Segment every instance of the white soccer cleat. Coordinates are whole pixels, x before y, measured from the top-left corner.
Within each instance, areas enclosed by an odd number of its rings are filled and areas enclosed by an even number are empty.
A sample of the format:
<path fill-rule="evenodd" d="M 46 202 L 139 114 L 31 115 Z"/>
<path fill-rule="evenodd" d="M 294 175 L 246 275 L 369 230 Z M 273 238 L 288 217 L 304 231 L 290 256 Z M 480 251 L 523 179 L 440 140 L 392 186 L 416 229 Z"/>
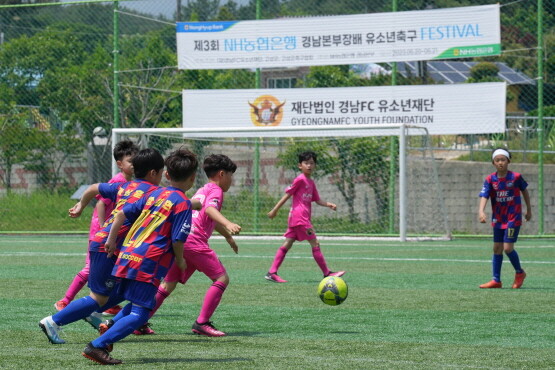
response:
<path fill-rule="evenodd" d="M 39 322 L 39 326 L 43 331 L 47 337 L 49 341 L 53 344 L 63 344 L 67 342 L 59 337 L 59 332 L 62 328 L 53 321 L 52 316 L 48 316 Z"/>

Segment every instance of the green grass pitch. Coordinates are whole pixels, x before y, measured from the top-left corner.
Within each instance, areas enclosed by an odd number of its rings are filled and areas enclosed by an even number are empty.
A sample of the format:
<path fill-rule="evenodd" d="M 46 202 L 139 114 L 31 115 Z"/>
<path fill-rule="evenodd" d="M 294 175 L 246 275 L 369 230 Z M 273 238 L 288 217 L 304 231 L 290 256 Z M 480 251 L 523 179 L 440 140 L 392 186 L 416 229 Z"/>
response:
<path fill-rule="evenodd" d="M 263 278 L 280 244 L 279 240 L 237 240 L 241 251 L 236 256 L 222 239 L 211 242 L 229 272 L 231 282 L 212 320 L 217 328 L 229 334 L 222 338 L 199 337 L 190 332 L 209 282 L 203 274 L 197 272 L 186 286 L 179 286 L 151 321 L 156 336 L 131 336 L 116 344 L 112 356 L 124 360 L 126 368 L 157 369 L 462 369 L 555 369 L 555 240 L 520 240 L 516 246 L 528 275 L 522 290 L 511 289 L 514 272 L 506 257 L 503 266 L 503 289 L 479 290 L 478 285 L 490 279 L 491 240 L 487 239 L 420 242 L 321 240 L 322 250 L 331 270 L 347 269 L 345 280 L 349 286 L 349 297 L 341 306 L 324 305 L 315 293 L 322 275 L 311 255 L 308 243 L 296 243 L 281 267 L 280 275 L 290 283 L 274 284 Z M 61 335 L 68 344 L 52 346 L 38 327 L 40 318 L 54 313 L 53 303 L 61 298 L 72 278 L 83 267 L 87 238 L 79 236 L 30 236 L 0 235 L 0 323 L 1 333 L 0 368 L 29 369 L 75 369 L 99 366 L 81 356 L 83 347 L 98 334 L 83 320 L 66 326 Z"/>

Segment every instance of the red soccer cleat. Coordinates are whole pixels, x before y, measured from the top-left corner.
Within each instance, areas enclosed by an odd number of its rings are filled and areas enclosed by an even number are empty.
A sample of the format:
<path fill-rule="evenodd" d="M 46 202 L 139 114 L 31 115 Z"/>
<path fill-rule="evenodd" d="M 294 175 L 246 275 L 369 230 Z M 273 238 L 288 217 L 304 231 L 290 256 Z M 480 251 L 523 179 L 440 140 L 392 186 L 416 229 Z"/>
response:
<path fill-rule="evenodd" d="M 120 305 L 116 305 L 106 310 L 101 314 L 105 315 L 116 315 L 121 311 L 122 307 Z"/>
<path fill-rule="evenodd" d="M 227 334 L 223 332 L 218 330 L 214 327 L 210 321 L 207 322 L 203 324 L 199 324 L 196 320 L 192 327 L 192 332 L 196 334 L 203 335 L 211 337 L 221 337 L 226 335 Z"/>
<path fill-rule="evenodd" d="M 488 282 L 479 286 L 479 288 L 485 289 L 498 288 L 502 288 L 502 284 L 503 283 L 492 280 Z"/>
<path fill-rule="evenodd" d="M 139 328 L 132 333 L 135 335 L 151 335 L 155 334 L 155 332 L 154 330 L 150 328 L 150 323 L 147 322 Z"/>
<path fill-rule="evenodd" d="M 62 300 L 55 302 L 54 306 L 57 311 L 60 311 L 66 307 L 69 304 Z"/>
<path fill-rule="evenodd" d="M 522 273 L 515 273 L 515 278 L 512 287 L 514 289 L 520 289 L 523 284 L 523 282 L 527 275 L 526 274 L 523 270 Z"/>

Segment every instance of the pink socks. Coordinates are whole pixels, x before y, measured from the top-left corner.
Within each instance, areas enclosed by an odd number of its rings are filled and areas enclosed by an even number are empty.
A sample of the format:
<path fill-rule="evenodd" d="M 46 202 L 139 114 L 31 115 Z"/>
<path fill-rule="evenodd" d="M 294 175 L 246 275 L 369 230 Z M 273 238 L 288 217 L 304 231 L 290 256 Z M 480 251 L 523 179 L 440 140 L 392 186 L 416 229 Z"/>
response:
<path fill-rule="evenodd" d="M 288 250 L 285 246 L 281 246 L 277 251 L 273 262 L 269 271 L 271 273 L 277 273 L 277 272 L 285 257 L 288 251 Z"/>
<path fill-rule="evenodd" d="M 203 324 L 209 321 L 214 312 L 218 306 L 220 302 L 227 285 L 219 281 L 215 281 L 212 285 L 208 290 L 205 296 L 201 310 L 197 320 L 198 323 Z"/>
<path fill-rule="evenodd" d="M 326 275 L 329 274 L 330 270 L 328 268 L 325 260 L 323 254 L 322 254 L 319 246 L 317 246 L 312 248 L 312 251 L 313 257 L 325 276 Z"/>
<path fill-rule="evenodd" d="M 63 300 L 67 303 L 72 302 L 75 297 L 80 290 L 86 285 L 88 278 L 88 273 L 86 274 L 81 271 L 74 278 L 72 282 L 68 288 L 65 294 L 65 296 Z"/>
<path fill-rule="evenodd" d="M 155 297 L 156 303 L 154 307 L 150 312 L 150 314 L 149 318 L 152 317 L 162 304 L 165 300 L 165 299 L 169 297 L 170 293 L 165 290 L 162 286 L 159 286 L 158 289 L 157 293 Z"/>

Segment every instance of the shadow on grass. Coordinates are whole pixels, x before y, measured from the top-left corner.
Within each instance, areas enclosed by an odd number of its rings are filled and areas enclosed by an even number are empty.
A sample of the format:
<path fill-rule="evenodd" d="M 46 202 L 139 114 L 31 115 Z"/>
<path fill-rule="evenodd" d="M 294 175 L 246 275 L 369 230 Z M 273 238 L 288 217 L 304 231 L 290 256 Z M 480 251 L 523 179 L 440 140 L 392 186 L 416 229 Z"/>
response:
<path fill-rule="evenodd" d="M 218 363 L 239 362 L 252 361 L 252 359 L 239 357 L 239 358 L 210 359 L 202 358 L 176 358 L 172 359 L 168 358 L 144 358 L 140 360 L 130 361 L 124 362 L 127 364 L 138 364 L 161 363 L 193 363 L 197 362 L 202 363 Z"/>
<path fill-rule="evenodd" d="M 233 336 L 242 337 L 249 337 L 256 336 L 262 334 L 262 332 L 250 332 L 245 331 L 241 332 L 238 332 L 228 333 L 227 337 L 235 337 Z"/>
<path fill-rule="evenodd" d="M 361 332 L 355 331 L 333 331 L 329 333 L 333 334 L 361 334 Z"/>
<path fill-rule="evenodd" d="M 206 338 L 209 338 L 204 336 L 203 337 L 190 335 L 190 338 L 177 339 L 173 339 L 155 338 L 150 336 L 147 341 L 138 338 L 136 339 L 126 339 L 124 343 L 147 343 L 145 342 L 152 343 L 207 343 Z M 226 340 L 226 343 L 235 342 L 237 340 Z"/>

